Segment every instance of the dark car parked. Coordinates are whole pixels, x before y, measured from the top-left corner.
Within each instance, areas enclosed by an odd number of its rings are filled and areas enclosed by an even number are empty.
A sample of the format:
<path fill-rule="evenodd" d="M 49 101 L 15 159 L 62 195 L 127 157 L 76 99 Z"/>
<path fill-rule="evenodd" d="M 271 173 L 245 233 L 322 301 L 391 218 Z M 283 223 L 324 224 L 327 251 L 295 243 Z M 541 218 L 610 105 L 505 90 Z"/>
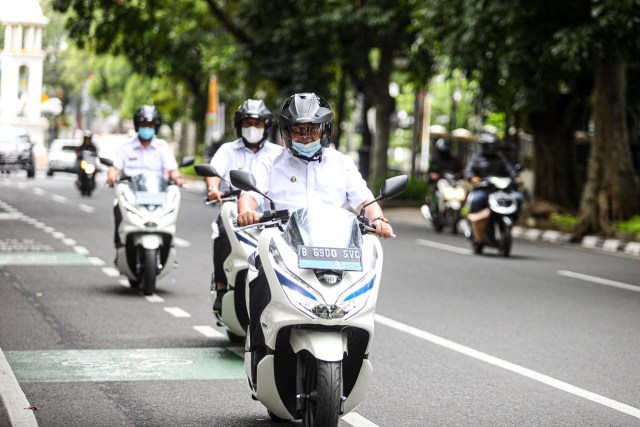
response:
<path fill-rule="evenodd" d="M 26 170 L 29 178 L 35 177 L 35 166 L 33 152 L 33 145 L 30 140 L 29 136 L 25 130 L 12 128 L 0 128 L 0 171 Z"/>

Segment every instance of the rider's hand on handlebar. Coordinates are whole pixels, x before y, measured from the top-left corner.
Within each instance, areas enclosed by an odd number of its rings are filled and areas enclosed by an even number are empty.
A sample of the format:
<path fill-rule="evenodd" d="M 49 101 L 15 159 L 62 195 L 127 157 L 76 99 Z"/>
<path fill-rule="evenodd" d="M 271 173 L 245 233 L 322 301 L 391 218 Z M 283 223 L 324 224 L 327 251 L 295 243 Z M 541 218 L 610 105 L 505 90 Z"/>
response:
<path fill-rule="evenodd" d="M 477 176 L 474 176 L 473 178 L 472 176 L 471 183 L 475 184 L 480 182 L 481 180 L 481 178 Z"/>
<path fill-rule="evenodd" d="M 222 192 L 216 189 L 212 189 L 212 190 L 208 192 L 208 194 L 207 198 L 209 201 L 216 200 L 219 202 L 217 203 L 222 203 Z"/>
<path fill-rule="evenodd" d="M 254 224 L 259 222 L 260 220 L 260 215 L 254 210 L 249 210 L 238 214 L 237 221 L 239 226 L 244 226 Z"/>
<path fill-rule="evenodd" d="M 376 235 L 380 237 L 387 238 L 391 237 L 393 235 L 393 231 L 392 227 L 384 217 L 379 217 L 370 224 L 375 227 L 376 231 Z"/>
<path fill-rule="evenodd" d="M 116 183 L 116 179 L 113 178 L 108 176 L 105 184 L 109 187 L 114 187 Z"/>

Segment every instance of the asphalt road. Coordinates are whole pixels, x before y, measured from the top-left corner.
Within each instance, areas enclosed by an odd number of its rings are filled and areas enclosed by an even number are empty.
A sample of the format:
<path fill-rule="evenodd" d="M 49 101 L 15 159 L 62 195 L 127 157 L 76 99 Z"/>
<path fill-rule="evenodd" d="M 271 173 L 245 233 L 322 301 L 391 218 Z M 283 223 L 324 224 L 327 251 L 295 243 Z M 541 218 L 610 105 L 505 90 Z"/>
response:
<path fill-rule="evenodd" d="M 397 238 L 384 241 L 385 264 L 377 311 L 378 316 L 371 360 L 375 371 L 367 400 L 340 426 L 521 425 L 640 425 L 640 262 L 637 258 L 516 239 L 511 258 L 503 259 L 489 249 L 484 256 L 473 255 L 463 237 L 435 233 L 418 224 L 395 223 Z M 194 188 L 184 190 L 177 235 L 179 267 L 159 282 L 157 294 L 150 299 L 123 285 L 113 270 L 112 213 L 113 189 L 99 188 L 91 198 L 81 198 L 69 174 L 28 180 L 22 173 L 0 177 L 0 349 L 32 409 L 26 409 L 41 426 L 83 425 L 100 426 L 253 426 L 270 425 L 265 408 L 251 399 L 237 351 L 213 324 L 209 291 L 211 264 L 210 223 L 217 211 L 201 203 L 203 196 Z M 0 404 L 0 425 L 10 425 L 6 408 Z M 7 373 L 0 370 L 0 391 L 6 404 L 7 396 L 1 384 Z"/>

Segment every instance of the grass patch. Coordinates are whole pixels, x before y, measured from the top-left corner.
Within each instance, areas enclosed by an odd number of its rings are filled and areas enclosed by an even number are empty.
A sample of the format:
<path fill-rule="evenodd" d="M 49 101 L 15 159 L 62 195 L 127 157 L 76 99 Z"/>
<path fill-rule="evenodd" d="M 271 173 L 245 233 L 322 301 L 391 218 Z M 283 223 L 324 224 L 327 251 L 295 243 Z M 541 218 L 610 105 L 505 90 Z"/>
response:
<path fill-rule="evenodd" d="M 640 215 L 634 215 L 632 218 L 626 221 L 619 221 L 614 223 L 615 229 L 621 231 L 631 233 L 640 233 Z"/>

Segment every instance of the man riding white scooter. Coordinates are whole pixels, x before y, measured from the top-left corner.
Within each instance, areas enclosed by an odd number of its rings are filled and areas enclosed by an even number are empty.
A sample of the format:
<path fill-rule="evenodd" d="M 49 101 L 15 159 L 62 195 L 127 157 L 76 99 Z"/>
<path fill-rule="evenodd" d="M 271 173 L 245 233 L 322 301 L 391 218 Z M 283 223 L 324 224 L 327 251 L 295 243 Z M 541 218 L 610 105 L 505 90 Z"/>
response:
<path fill-rule="evenodd" d="M 144 105 L 134 112 L 133 121 L 137 135 L 129 142 L 121 146 L 112 160 L 113 165 L 109 167 L 107 175 L 107 185 L 114 186 L 122 173 L 127 176 L 134 176 L 144 172 L 158 172 L 163 174 L 165 178 L 174 180 L 177 185 L 182 186 L 184 181 L 179 172 L 177 163 L 166 141 L 160 139 L 155 136 L 162 122 L 160 114 L 154 106 Z M 116 260 L 113 262 L 117 264 L 117 251 L 123 244 L 120 239 L 118 229 L 122 219 L 122 214 L 117 202 L 114 207 L 114 221 L 115 225 L 114 240 L 116 251 Z"/>
<path fill-rule="evenodd" d="M 234 124 L 238 139 L 222 145 L 215 154 L 210 163 L 215 169 L 219 176 L 206 178 L 208 190 L 208 201 L 216 200 L 221 203 L 224 192 L 230 190 L 230 183 L 229 172 L 234 169 L 238 169 L 251 172 L 260 159 L 266 156 L 275 156 L 282 150 L 281 146 L 268 142 L 270 128 L 273 123 L 273 115 L 262 100 L 248 99 L 239 106 L 234 117 Z M 221 312 L 223 297 L 228 287 L 228 282 L 223 266 L 231 250 L 229 240 L 223 225 L 221 216 L 218 216 L 213 227 L 213 259 L 214 269 L 211 281 L 211 292 L 216 294 L 212 310 L 217 313 Z"/>
<path fill-rule="evenodd" d="M 267 158 L 256 166 L 253 173 L 260 191 L 274 201 L 276 209 L 293 211 L 308 206 L 311 200 L 342 208 L 350 206 L 357 211 L 375 198 L 350 158 L 329 146 L 333 123 L 333 113 L 325 100 L 312 92 L 292 95 L 284 104 L 279 119 L 280 130 L 287 147 L 274 158 Z M 259 321 L 260 315 L 270 300 L 269 286 L 263 273 L 259 273 L 258 277 L 250 283 L 250 339 L 253 356 L 253 378 L 255 382 L 255 367 L 266 353 L 264 336 Z M 238 204 L 238 225 L 244 226 L 260 222 L 260 217 L 257 208 L 263 198 L 255 192 L 242 192 Z M 366 207 L 365 215 L 370 221 L 377 235 L 387 238 L 393 234 L 392 227 L 383 215 L 380 206 L 375 202 Z"/>

